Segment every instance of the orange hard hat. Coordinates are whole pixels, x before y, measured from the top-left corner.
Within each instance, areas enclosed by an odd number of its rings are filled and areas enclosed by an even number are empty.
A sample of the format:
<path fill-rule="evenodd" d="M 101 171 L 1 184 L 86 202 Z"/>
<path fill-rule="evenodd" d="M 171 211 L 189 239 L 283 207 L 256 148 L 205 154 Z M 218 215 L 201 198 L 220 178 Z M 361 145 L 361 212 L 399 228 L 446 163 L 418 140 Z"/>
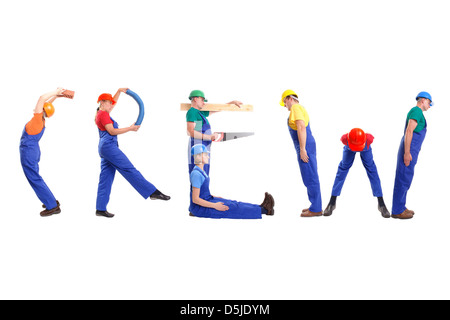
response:
<path fill-rule="evenodd" d="M 49 102 L 45 102 L 44 105 L 43 109 L 45 113 L 46 117 L 50 118 L 50 117 L 54 114 L 55 110 L 54 106 L 50 103 Z"/>
<path fill-rule="evenodd" d="M 364 131 L 362 129 L 358 128 L 353 128 L 347 135 L 349 148 L 353 151 L 361 151 L 364 149 L 366 142 L 366 135 Z"/>
<path fill-rule="evenodd" d="M 111 94 L 107 93 L 104 93 L 102 94 L 98 97 L 98 99 L 97 103 L 101 101 L 106 100 L 111 101 L 114 106 L 116 103 L 116 102 L 113 98 Z"/>

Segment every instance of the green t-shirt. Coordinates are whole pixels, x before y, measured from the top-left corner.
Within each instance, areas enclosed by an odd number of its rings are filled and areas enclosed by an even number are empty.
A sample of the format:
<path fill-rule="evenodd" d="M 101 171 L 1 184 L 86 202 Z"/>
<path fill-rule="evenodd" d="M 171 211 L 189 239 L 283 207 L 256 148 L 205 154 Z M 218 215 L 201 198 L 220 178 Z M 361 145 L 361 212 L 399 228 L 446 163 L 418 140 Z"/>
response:
<path fill-rule="evenodd" d="M 410 119 L 416 120 L 417 122 L 417 126 L 414 131 L 414 132 L 419 133 L 423 130 L 426 124 L 426 122 L 423 112 L 420 108 L 416 106 L 410 110 L 407 116 L 406 125 L 407 125 Z"/>
<path fill-rule="evenodd" d="M 189 122 L 193 122 L 196 124 L 195 129 L 195 131 L 202 131 L 203 122 L 204 122 L 202 117 L 200 116 L 202 115 L 205 117 L 207 123 L 209 124 L 208 120 L 206 119 L 209 115 L 209 111 L 201 111 L 195 108 L 192 107 L 187 111 L 186 116 L 186 121 Z"/>

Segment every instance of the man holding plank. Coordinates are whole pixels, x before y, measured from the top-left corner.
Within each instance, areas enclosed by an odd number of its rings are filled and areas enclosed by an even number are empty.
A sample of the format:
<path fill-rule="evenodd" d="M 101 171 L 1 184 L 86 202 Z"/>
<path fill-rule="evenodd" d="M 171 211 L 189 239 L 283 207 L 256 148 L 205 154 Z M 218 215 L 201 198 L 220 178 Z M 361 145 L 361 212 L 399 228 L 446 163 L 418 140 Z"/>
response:
<path fill-rule="evenodd" d="M 219 133 L 212 133 L 210 124 L 207 118 L 209 115 L 220 111 L 220 108 L 216 108 L 217 111 L 204 111 L 207 100 L 203 92 L 199 90 L 192 90 L 189 96 L 191 103 L 186 115 L 187 127 L 187 133 L 190 137 L 188 146 L 189 168 L 189 175 L 195 167 L 193 156 L 191 154 L 191 148 L 197 144 L 203 144 L 210 153 L 211 143 L 219 138 Z M 236 107 L 241 108 L 242 102 L 234 100 L 226 104 L 229 105 L 235 105 Z M 204 165 L 204 170 L 209 176 L 210 163 Z"/>

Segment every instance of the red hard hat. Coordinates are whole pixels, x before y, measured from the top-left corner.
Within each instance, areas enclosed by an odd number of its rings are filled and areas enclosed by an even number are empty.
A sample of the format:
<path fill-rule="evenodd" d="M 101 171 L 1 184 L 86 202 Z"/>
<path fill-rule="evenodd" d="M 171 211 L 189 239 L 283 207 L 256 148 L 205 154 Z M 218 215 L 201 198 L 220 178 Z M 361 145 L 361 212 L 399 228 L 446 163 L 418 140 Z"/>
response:
<path fill-rule="evenodd" d="M 101 101 L 106 100 L 111 101 L 114 106 L 116 102 L 113 98 L 111 94 L 107 93 L 105 93 L 101 94 L 98 98 L 98 99 L 97 103 Z"/>
<path fill-rule="evenodd" d="M 349 132 L 347 136 L 348 140 L 348 144 L 349 148 L 353 151 L 361 151 L 364 149 L 366 142 L 366 135 L 364 131 L 362 129 L 358 128 L 354 128 Z"/>

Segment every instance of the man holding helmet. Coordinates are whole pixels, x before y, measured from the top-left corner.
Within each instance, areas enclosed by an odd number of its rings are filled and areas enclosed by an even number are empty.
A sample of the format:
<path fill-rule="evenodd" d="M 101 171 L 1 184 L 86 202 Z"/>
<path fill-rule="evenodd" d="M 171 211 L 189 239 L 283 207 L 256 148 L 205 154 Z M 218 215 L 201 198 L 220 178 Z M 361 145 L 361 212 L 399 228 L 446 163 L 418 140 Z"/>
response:
<path fill-rule="evenodd" d="M 380 179 L 377 170 L 373 157 L 371 145 L 374 139 L 372 135 L 364 132 L 361 128 L 353 128 L 348 134 L 344 134 L 341 138 L 341 141 L 344 145 L 343 158 L 339 165 L 332 191 L 332 195 L 329 203 L 324 212 L 324 216 L 330 216 L 336 207 L 336 199 L 340 194 L 348 173 L 353 164 L 357 152 L 360 153 L 361 160 L 366 170 L 371 185 L 373 196 L 378 198 L 378 209 L 384 218 L 389 218 L 390 214 L 384 202 Z"/>

